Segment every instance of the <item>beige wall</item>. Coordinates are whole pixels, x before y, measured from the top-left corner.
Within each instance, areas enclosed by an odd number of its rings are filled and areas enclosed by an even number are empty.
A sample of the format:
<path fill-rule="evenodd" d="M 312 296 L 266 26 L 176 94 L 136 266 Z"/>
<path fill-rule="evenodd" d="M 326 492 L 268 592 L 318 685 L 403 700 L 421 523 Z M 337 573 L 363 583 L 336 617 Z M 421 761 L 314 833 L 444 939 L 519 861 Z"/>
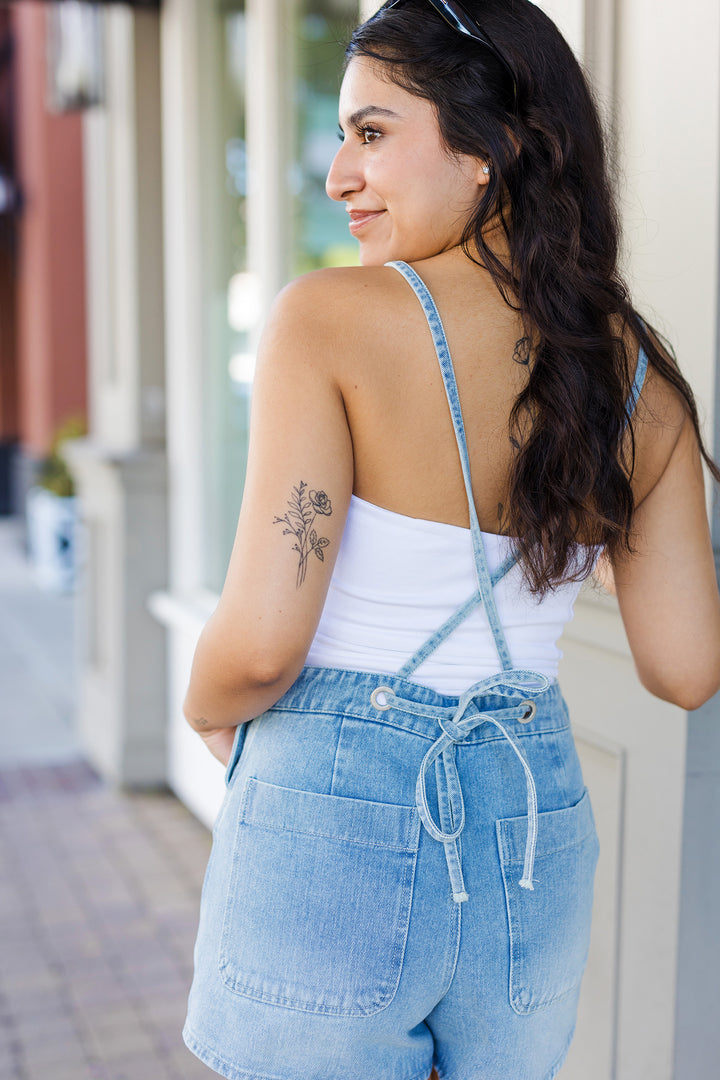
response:
<path fill-rule="evenodd" d="M 706 1074 L 708 1063 L 717 1057 L 717 1038 L 709 1024 L 700 1022 L 701 1034 L 688 1042 L 682 1017 L 713 1009 L 698 980 L 703 950 L 681 967 L 691 913 L 697 904 L 697 845 L 687 848 L 688 828 L 711 839 L 714 818 L 707 808 L 695 818 L 693 786 L 708 784 L 697 768 L 698 718 L 655 700 L 639 686 L 615 602 L 586 592 L 562 641 L 565 654 L 560 677 L 575 722 L 582 761 L 595 806 L 602 851 L 598 869 L 596 918 L 576 1040 L 561 1076 L 566 1080 L 680 1080 Z M 708 441 L 712 445 L 718 286 L 718 227 L 720 139 L 720 8 L 715 0 L 692 0 L 682 8 L 643 0 L 619 0 L 614 7 L 613 112 L 619 167 L 619 193 L 625 236 L 623 266 L 637 306 L 673 342 L 682 367 L 696 391 Z M 711 775 L 718 748 L 706 742 L 704 762 Z M 717 880 L 711 861 L 705 861 L 704 873 Z M 716 950 L 712 933 L 703 948 Z"/>
<path fill-rule="evenodd" d="M 619 4 L 617 91 L 622 170 L 624 175 L 623 208 L 627 250 L 626 265 L 637 300 L 674 342 L 681 365 L 697 393 L 711 433 L 718 284 L 718 133 L 720 129 L 720 4 L 715 0 L 691 0 L 680 7 L 651 0 L 624 0 Z"/>

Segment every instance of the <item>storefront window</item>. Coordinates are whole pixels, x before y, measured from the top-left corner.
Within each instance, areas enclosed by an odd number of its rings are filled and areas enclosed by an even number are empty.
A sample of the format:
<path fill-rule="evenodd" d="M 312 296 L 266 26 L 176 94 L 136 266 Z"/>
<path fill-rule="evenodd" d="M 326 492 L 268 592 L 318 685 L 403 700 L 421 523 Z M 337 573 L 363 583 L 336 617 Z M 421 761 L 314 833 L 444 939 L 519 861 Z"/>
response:
<path fill-rule="evenodd" d="M 338 147 L 338 99 L 345 45 L 358 21 L 358 5 L 356 0 L 302 0 L 297 5 L 295 41 L 295 87 L 294 100 L 296 105 L 294 185 L 295 197 L 294 247 L 291 264 L 295 275 L 326 266 L 356 264 L 358 247 L 349 234 L 344 204 L 332 203 L 325 191 L 325 181 L 328 169 Z"/>
<path fill-rule="evenodd" d="M 206 139 L 207 159 L 202 163 L 209 204 L 205 244 L 210 297 L 204 362 L 204 489 L 205 581 L 211 591 L 221 591 L 235 534 L 245 477 L 250 406 L 260 282 L 247 263 L 246 217 L 248 212 L 245 91 L 247 22 L 243 0 L 215 0 L 214 27 L 205 65 L 218 90 L 208 98 Z M 291 226 L 284 236 L 280 281 L 321 267 L 357 263 L 356 246 L 349 234 L 344 206 L 330 201 L 324 188 L 327 171 L 337 148 L 337 105 L 345 45 L 358 19 L 358 0 L 262 0 L 264 20 L 273 14 L 275 30 L 289 63 L 275 74 L 283 91 L 279 96 L 293 121 L 289 140 L 281 147 L 287 163 L 287 195 L 293 209 Z M 261 11 L 257 7 L 249 16 L 257 20 Z"/>
<path fill-rule="evenodd" d="M 204 488 L 205 579 L 209 589 L 218 592 L 222 586 L 236 526 L 246 467 L 251 376 L 248 337 L 248 309 L 252 287 L 246 264 L 246 193 L 245 106 L 246 18 L 243 0 L 218 0 L 215 22 L 208 40 L 207 61 L 217 85 L 217 93 L 208 98 L 207 160 L 202 163 L 207 182 L 208 219 L 203 238 L 206 255 L 206 274 L 209 279 L 204 365 Z"/>

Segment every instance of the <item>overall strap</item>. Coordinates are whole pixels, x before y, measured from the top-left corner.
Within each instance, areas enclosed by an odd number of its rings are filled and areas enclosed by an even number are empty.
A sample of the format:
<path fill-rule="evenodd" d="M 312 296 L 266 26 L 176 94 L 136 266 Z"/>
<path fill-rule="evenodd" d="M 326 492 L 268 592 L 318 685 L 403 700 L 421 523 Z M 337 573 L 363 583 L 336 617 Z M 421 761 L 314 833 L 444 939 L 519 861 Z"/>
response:
<path fill-rule="evenodd" d="M 457 442 L 468 503 L 471 533 L 478 590 L 493 636 L 503 670 L 510 670 L 513 666 L 495 602 L 492 583 L 472 491 L 469 457 L 463 419 L 454 371 L 446 337 L 438 309 L 425 283 L 409 265 L 401 261 L 387 263 L 400 272 L 417 295 L 427 319 L 434 343 L 443 380 Z M 457 624 L 453 622 L 451 629 Z"/>
<path fill-rule="evenodd" d="M 442 643 L 483 601 L 481 593 L 476 591 L 430 636 L 402 666 L 397 673 L 400 677 L 409 678 L 421 665 Z M 625 405 L 627 426 L 634 412 L 645 382 L 648 366 L 648 357 L 641 345 L 633 383 Z M 518 562 L 518 552 L 513 550 L 491 576 L 491 584 L 493 588 Z M 400 268 L 407 264 L 389 263 L 404 275 L 414 288 L 413 280 Z M 420 282 L 423 289 L 427 290 L 422 281 L 408 266 L 407 269 Z"/>
<path fill-rule="evenodd" d="M 454 613 L 430 636 L 402 666 L 396 673 L 400 677 L 409 678 L 421 665 L 468 616 L 482 604 L 482 597 L 477 589 L 468 600 L 458 607 Z M 493 587 L 515 566 L 518 560 L 518 553 L 514 550 L 491 575 L 491 583 Z"/>
<path fill-rule="evenodd" d="M 644 348 L 640 346 L 634 380 L 626 403 L 626 428 L 636 408 L 644 383 L 648 366 L 648 358 Z"/>

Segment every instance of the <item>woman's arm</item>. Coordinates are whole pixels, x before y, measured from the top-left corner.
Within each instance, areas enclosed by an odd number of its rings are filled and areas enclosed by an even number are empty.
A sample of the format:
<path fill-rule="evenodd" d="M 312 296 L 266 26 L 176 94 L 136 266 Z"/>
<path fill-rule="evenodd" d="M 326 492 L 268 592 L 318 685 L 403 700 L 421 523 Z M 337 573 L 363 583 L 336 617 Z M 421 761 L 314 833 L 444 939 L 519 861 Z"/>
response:
<path fill-rule="evenodd" d="M 689 710 L 698 708 L 720 688 L 720 599 L 706 510 L 702 466 L 696 437 L 690 419 L 683 414 L 674 429 L 665 427 L 665 437 L 674 442 L 663 471 L 635 509 L 632 541 L 635 554 L 613 560 L 615 591 L 640 680 L 648 690 L 659 697 Z"/>
<path fill-rule="evenodd" d="M 250 720 L 272 705 L 292 684 L 302 668 L 320 618 L 351 495 L 353 476 L 352 446 L 342 396 L 334 375 L 334 359 L 342 348 L 342 327 L 332 312 L 332 273 L 320 272 L 291 284 L 278 297 L 263 335 L 253 393 L 247 477 L 234 545 L 223 590 L 216 610 L 203 628 L 193 659 L 190 680 L 183 708 L 186 718 L 221 758 L 230 747 L 229 737 L 212 734 Z"/>

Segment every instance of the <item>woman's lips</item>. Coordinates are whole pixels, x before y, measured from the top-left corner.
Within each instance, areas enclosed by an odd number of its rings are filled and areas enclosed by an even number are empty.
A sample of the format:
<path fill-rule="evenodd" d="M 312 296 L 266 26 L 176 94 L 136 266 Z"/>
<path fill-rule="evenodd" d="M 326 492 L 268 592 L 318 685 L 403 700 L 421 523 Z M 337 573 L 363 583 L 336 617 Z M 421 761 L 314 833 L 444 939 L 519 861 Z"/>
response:
<path fill-rule="evenodd" d="M 378 211 L 349 211 L 350 218 L 349 227 L 350 231 L 354 234 L 358 232 L 367 225 L 382 215 L 385 211 L 382 210 Z"/>

